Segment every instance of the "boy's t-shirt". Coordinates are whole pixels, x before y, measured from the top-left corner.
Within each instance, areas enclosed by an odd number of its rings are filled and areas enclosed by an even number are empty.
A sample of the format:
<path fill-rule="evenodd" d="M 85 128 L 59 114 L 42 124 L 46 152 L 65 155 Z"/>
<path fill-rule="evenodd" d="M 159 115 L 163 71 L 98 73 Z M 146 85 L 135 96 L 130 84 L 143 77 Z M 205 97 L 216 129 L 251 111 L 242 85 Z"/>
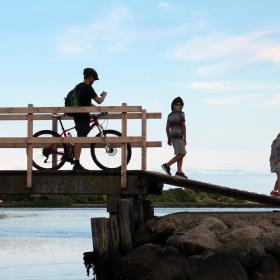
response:
<path fill-rule="evenodd" d="M 184 122 L 185 122 L 185 116 L 184 112 L 180 111 L 173 111 L 168 115 L 167 122 L 170 125 L 171 129 L 170 133 L 170 137 L 174 139 L 183 138 L 183 135 L 181 127 L 181 123 Z"/>

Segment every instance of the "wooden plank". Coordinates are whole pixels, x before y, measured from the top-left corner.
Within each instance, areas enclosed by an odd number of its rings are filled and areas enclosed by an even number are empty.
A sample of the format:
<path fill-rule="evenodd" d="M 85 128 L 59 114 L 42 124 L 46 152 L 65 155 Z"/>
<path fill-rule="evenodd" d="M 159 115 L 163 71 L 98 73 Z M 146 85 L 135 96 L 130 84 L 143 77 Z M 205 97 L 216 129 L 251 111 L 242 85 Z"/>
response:
<path fill-rule="evenodd" d="M 121 170 L 121 187 L 122 189 L 126 188 L 127 182 L 127 160 L 127 142 L 123 142 L 125 143 L 122 143 L 121 154 L 121 163 L 122 161 Z M 126 104 L 126 103 L 121 104 L 123 105 L 122 122 L 122 137 L 126 138 L 127 136 L 127 115 L 125 110 Z M 130 142 L 129 140 L 128 142 Z M 142 139 L 141 140 L 142 142 Z"/>
<path fill-rule="evenodd" d="M 10 121 L 27 120 L 27 115 L 25 114 L 8 114 L 10 115 L 4 114 L 0 114 L 0 120 L 6 121 Z M 50 114 L 38 114 L 38 113 L 33 115 L 33 120 L 52 120 L 54 115 Z M 114 120 L 123 118 L 121 117 L 123 116 L 119 113 L 110 113 L 104 117 L 100 117 L 99 120 L 108 119 Z M 141 119 L 142 115 L 142 113 L 127 113 L 127 119 Z M 147 119 L 161 119 L 161 113 L 147 113 L 146 116 Z M 61 115 L 62 120 L 73 120 L 73 118 L 62 114 Z"/>
<path fill-rule="evenodd" d="M 32 186 L 32 168 L 33 154 L 32 145 L 30 142 L 27 146 L 27 188 L 31 188 Z M 33 134 L 33 121 L 32 117 L 33 117 L 32 109 L 33 105 L 29 103 L 28 108 L 31 113 L 28 113 L 28 117 L 27 122 L 28 120 L 27 127 L 27 133 L 28 139 L 31 139 Z"/>
<path fill-rule="evenodd" d="M 0 144 L 48 144 L 56 143 L 60 144 L 65 143 L 73 143 L 71 144 L 80 143 L 104 143 L 104 138 L 100 137 L 32 137 L 28 138 L 24 137 L 0 137 Z M 142 143 L 142 138 L 133 136 L 131 137 L 107 137 L 105 138 L 105 142 L 115 143 L 119 143 L 120 144 L 125 142 L 134 143 Z"/>
<path fill-rule="evenodd" d="M 57 146 L 56 145 L 54 151 L 55 151 L 52 155 L 52 166 L 54 169 L 57 165 Z M 52 118 L 52 130 L 56 132 L 58 131 L 58 120 L 56 118 Z"/>
<path fill-rule="evenodd" d="M 204 192 L 213 194 L 227 196 L 250 201 L 268 205 L 280 207 L 280 199 L 275 197 L 270 196 L 246 191 L 235 188 L 231 188 L 223 186 L 208 183 L 204 182 L 187 179 L 176 177 L 178 176 L 170 176 L 162 173 L 146 171 L 147 172 L 143 172 L 143 176 L 148 176 L 146 177 L 162 183 L 180 187 L 188 189 L 191 189 L 195 191 Z"/>
<path fill-rule="evenodd" d="M 26 107 L 16 107 L 0 108 L 0 114 L 19 113 L 68 113 L 73 112 L 71 113 L 78 112 L 82 113 L 87 112 L 97 112 L 95 113 L 104 112 L 117 112 L 121 113 L 124 109 L 126 113 L 127 112 L 141 112 L 143 107 L 139 106 L 127 106 L 124 108 L 121 106 L 90 106 L 86 107 L 87 106 L 83 107 L 34 107 L 30 108 Z"/>
<path fill-rule="evenodd" d="M 4 143 L 0 143 L 0 148 L 27 148 L 27 138 L 20 138 L 22 140 L 18 141 L 15 141 L 18 143 L 9 143 L 11 142 Z M 162 142 L 160 141 L 147 141 L 146 143 L 146 147 L 149 148 L 162 147 Z M 132 148 L 142 148 L 142 141 L 140 142 L 133 142 L 131 143 L 128 141 L 130 144 Z M 33 144 L 33 148 L 43 148 L 46 146 L 46 142 L 45 144 L 34 143 L 36 144 Z M 83 146 L 83 148 L 89 148 L 91 147 L 91 143 L 85 143 L 81 146 Z M 120 148 L 121 146 L 121 144 L 115 143 L 114 142 L 114 146 Z M 96 145 L 97 148 L 101 148 L 104 146 L 98 143 Z"/>
<path fill-rule="evenodd" d="M 145 110 L 143 110 L 142 113 L 142 122 L 141 126 L 142 134 L 142 142 L 141 159 L 141 164 L 142 170 L 146 170 L 147 168 L 147 149 L 146 145 L 147 135 L 147 118 L 146 120 L 147 115 L 147 111 Z"/>

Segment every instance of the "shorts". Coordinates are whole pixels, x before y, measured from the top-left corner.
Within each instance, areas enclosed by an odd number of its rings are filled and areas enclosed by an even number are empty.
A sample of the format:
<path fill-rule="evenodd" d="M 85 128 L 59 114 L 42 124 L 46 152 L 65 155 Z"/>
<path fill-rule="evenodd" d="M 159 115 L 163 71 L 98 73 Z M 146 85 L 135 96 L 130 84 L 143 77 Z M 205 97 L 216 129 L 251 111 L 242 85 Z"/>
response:
<path fill-rule="evenodd" d="M 280 161 L 270 160 L 271 173 L 272 172 L 280 172 Z"/>
<path fill-rule="evenodd" d="M 90 130 L 90 120 L 88 119 L 82 119 L 74 118 L 75 124 L 75 128 L 77 132 L 77 136 L 80 137 L 86 137 L 88 134 Z"/>
<path fill-rule="evenodd" d="M 180 155 L 178 154 L 184 155 L 186 154 L 185 143 L 182 138 L 181 140 L 180 138 L 178 139 L 171 139 L 172 144 L 174 149 L 174 154 L 176 155 Z"/>

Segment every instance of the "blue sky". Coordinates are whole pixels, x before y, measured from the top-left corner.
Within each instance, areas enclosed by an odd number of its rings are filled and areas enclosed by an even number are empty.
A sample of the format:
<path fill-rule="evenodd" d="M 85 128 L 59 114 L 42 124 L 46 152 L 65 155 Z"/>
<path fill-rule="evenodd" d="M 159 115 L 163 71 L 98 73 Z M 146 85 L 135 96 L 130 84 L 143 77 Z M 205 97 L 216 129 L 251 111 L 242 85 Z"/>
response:
<path fill-rule="evenodd" d="M 155 170 L 172 155 L 172 149 L 165 145 L 165 120 L 169 112 L 171 102 L 174 97 L 181 96 L 185 102 L 184 110 L 187 118 L 188 155 L 185 165 L 185 171 L 195 174 L 202 171 L 213 172 L 230 172 L 234 178 L 245 172 L 262 174 L 268 181 L 260 192 L 265 192 L 270 188 L 274 178 L 269 172 L 269 162 L 270 144 L 278 132 L 278 111 L 280 107 L 280 21 L 279 17 L 280 1 L 272 0 L 265 2 L 260 0 L 202 1 L 165 1 L 161 0 L 139 1 L 85 1 L 22 1 L 17 0 L 10 2 L 2 1 L 0 13 L 0 58 L 1 106 L 25 106 L 29 103 L 39 106 L 62 106 L 64 96 L 82 77 L 82 69 L 89 66 L 96 68 L 101 79 L 94 86 L 97 92 L 108 91 L 108 98 L 103 105 L 119 105 L 123 102 L 133 105 L 141 105 L 149 111 L 163 113 L 163 119 L 150 122 L 148 138 L 163 141 L 163 148 L 149 151 L 149 168 Z M 25 166 L 24 153 L 21 153 L 18 160 L 15 153 L 13 161 L 5 163 L 8 168 Z M 3 124 L 1 136 L 14 135 L 18 124 Z M 2 157 L 7 157 L 15 151 L 1 151 Z M 137 167 L 137 163 L 132 164 L 132 168 Z"/>

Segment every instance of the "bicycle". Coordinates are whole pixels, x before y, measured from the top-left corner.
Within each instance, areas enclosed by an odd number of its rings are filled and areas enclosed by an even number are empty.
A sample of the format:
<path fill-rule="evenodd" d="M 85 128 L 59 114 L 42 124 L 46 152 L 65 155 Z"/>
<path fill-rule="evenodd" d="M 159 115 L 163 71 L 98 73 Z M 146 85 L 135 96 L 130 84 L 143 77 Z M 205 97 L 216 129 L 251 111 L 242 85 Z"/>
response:
<path fill-rule="evenodd" d="M 121 169 L 121 149 L 119 144 L 108 143 L 105 137 L 121 137 L 122 135 L 119 131 L 103 128 L 102 124 L 100 124 L 98 119 L 105 116 L 107 113 L 101 113 L 99 114 L 91 115 L 90 131 L 96 126 L 99 132 L 95 137 L 103 137 L 105 142 L 96 144 L 94 143 L 90 146 L 91 152 L 91 156 L 95 164 L 102 170 L 108 170 L 117 171 Z M 33 148 L 33 166 L 39 170 L 58 170 L 67 162 L 74 164 L 74 144 L 57 144 L 53 143 L 39 148 Z M 70 131 L 74 129 L 75 126 L 68 129 L 65 129 L 61 119 L 63 115 L 54 115 L 52 116 L 58 120 L 62 130 L 62 134 L 52 130 L 42 130 L 35 133 L 32 137 L 72 137 Z M 131 146 L 128 142 L 127 147 L 127 165 L 131 158 L 132 151 L 131 150 Z"/>

